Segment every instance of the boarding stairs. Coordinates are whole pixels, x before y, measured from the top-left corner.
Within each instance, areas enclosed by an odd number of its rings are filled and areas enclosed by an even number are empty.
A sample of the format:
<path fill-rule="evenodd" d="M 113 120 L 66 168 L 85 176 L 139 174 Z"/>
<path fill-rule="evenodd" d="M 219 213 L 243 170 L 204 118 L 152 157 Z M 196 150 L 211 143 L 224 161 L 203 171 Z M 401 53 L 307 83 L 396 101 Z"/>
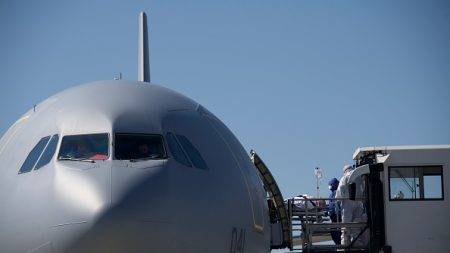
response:
<path fill-rule="evenodd" d="M 318 252 L 322 253 L 329 252 L 369 252 L 366 247 L 357 246 L 357 242 L 359 238 L 367 228 L 367 222 L 352 222 L 348 223 L 336 222 L 332 223 L 327 212 L 328 208 L 326 204 L 330 200 L 326 198 L 310 198 L 305 197 L 304 201 L 308 202 L 304 209 L 295 204 L 296 198 L 292 198 L 285 201 L 270 171 L 259 156 L 252 149 L 251 154 L 251 158 L 260 175 L 267 193 L 271 224 L 272 236 L 271 249 L 278 249 L 287 248 L 292 252 Z M 330 231 L 339 231 L 343 229 L 353 229 L 361 231 L 354 241 L 347 245 L 335 245 L 330 236 Z"/>

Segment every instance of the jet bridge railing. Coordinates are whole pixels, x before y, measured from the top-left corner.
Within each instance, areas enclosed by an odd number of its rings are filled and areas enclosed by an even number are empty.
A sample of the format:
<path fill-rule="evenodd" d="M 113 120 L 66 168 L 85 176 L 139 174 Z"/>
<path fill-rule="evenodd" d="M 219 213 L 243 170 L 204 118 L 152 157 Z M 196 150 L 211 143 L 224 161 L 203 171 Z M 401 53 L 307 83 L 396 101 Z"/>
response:
<path fill-rule="evenodd" d="M 367 252 L 368 231 L 368 226 L 366 221 L 364 221 L 364 217 L 360 218 L 358 222 L 348 222 L 344 223 L 339 220 L 336 222 L 332 222 L 329 215 L 329 198 L 310 198 L 301 195 L 295 198 L 288 199 L 286 203 L 290 222 L 292 243 L 291 244 L 290 250 L 300 250 L 303 252 L 333 252 L 337 251 L 358 252 Z M 345 231 L 343 230 L 352 231 L 354 238 L 346 245 L 335 245 L 331 237 L 331 232 L 336 231 Z M 337 217 L 340 217 L 341 210 L 337 207 Z M 347 200 L 347 198 L 336 198 L 337 201 Z M 363 203 L 365 199 L 354 199 Z"/>

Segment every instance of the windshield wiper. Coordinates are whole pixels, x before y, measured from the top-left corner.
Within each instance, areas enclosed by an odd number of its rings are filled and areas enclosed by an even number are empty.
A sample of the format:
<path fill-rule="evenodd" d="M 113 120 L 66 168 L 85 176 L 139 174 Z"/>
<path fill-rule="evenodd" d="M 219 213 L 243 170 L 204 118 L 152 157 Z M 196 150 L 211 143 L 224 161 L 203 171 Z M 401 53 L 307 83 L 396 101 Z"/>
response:
<path fill-rule="evenodd" d="M 130 162 L 136 162 L 150 160 L 154 158 L 148 157 L 144 157 L 142 158 L 130 159 Z"/>
<path fill-rule="evenodd" d="M 136 162 L 150 160 L 156 160 L 161 159 L 164 157 L 159 154 L 154 154 L 147 157 L 144 157 L 140 158 L 130 159 L 130 162 Z"/>
<path fill-rule="evenodd" d="M 82 158 L 66 157 L 62 157 L 62 156 L 58 158 L 59 160 L 70 161 L 75 161 L 86 162 L 95 163 L 95 161 L 90 159 Z"/>

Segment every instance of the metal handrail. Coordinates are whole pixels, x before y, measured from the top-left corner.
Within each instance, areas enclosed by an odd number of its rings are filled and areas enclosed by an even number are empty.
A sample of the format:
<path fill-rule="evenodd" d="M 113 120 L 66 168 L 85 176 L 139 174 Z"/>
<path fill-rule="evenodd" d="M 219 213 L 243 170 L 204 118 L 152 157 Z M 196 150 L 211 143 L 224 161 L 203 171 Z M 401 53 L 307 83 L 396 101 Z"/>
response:
<path fill-rule="evenodd" d="M 349 222 L 345 223 L 341 222 L 328 222 L 331 221 L 323 218 L 327 216 L 326 212 L 329 207 L 329 200 L 335 200 L 340 201 L 345 200 L 349 200 L 349 198 L 310 198 L 300 195 L 296 197 L 301 197 L 306 198 L 300 201 L 310 202 L 313 204 L 310 209 L 306 203 L 304 209 L 300 211 L 294 209 L 294 204 L 298 199 L 291 198 L 287 200 L 289 218 L 291 230 L 291 236 L 292 240 L 290 250 L 292 251 L 294 247 L 293 239 L 295 238 L 294 231 L 301 231 L 302 245 L 302 249 L 308 252 L 313 249 L 319 250 L 324 249 L 349 249 L 354 248 L 353 245 L 368 227 L 367 222 Z M 355 239 L 348 245 L 341 246 L 337 245 L 322 245 L 323 247 L 317 245 L 313 245 L 312 241 L 314 234 L 322 232 L 327 232 L 339 230 L 343 228 L 357 228 L 362 230 Z M 295 216 L 299 216 L 300 223 L 295 224 L 291 223 Z M 366 201 L 366 198 L 358 198 L 354 201 Z M 319 204 L 325 200 L 326 205 L 321 205 Z M 339 204 L 337 207 L 337 213 L 340 213 Z M 295 225 L 301 228 L 294 228 Z"/>

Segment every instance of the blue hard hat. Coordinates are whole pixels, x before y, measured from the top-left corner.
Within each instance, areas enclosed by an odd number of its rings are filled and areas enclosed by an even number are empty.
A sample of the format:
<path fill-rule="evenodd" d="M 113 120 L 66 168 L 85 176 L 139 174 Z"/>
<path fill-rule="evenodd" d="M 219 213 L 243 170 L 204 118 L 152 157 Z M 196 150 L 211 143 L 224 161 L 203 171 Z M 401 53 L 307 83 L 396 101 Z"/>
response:
<path fill-rule="evenodd" d="M 337 188 L 337 187 L 339 184 L 339 180 L 335 178 L 332 178 L 328 183 L 328 185 L 332 186 L 333 188 Z"/>

